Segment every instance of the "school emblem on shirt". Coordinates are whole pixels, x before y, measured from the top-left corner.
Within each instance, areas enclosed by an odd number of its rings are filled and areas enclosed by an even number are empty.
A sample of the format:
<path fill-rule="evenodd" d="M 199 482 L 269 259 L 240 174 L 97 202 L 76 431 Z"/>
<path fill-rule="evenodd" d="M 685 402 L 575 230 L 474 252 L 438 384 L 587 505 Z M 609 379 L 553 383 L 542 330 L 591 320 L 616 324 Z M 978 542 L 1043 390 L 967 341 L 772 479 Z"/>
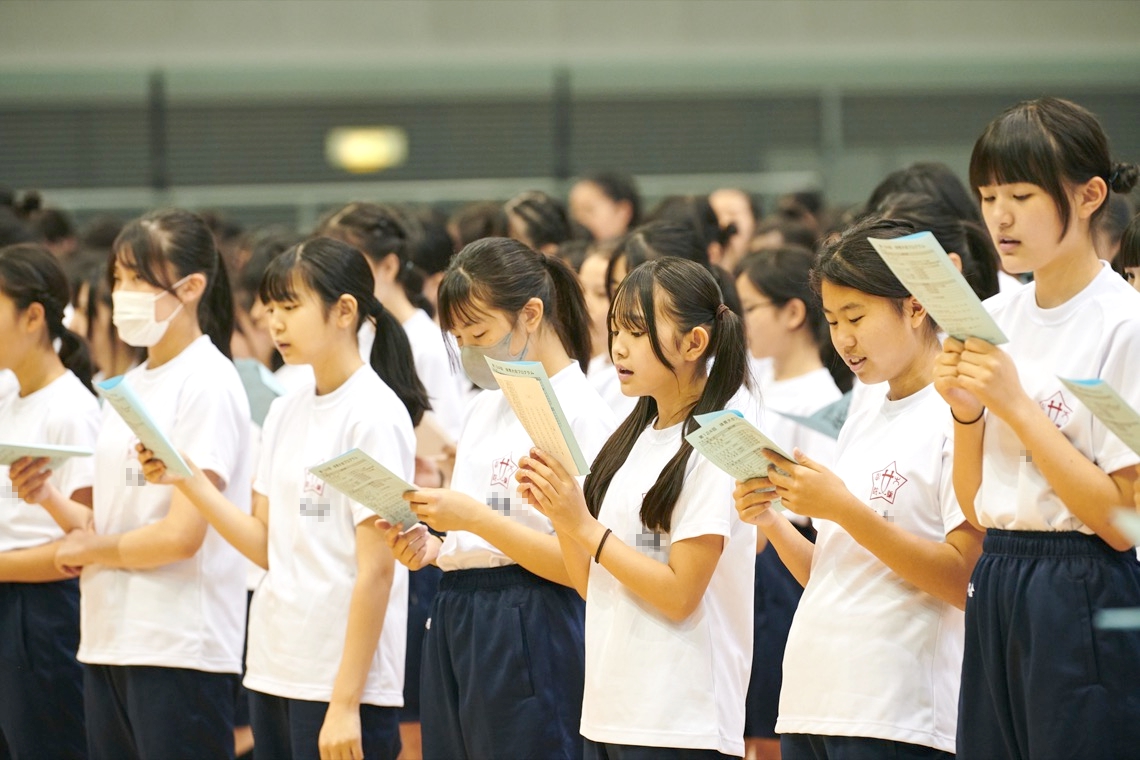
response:
<path fill-rule="evenodd" d="M 1047 399 L 1038 403 L 1056 427 L 1061 428 L 1068 422 L 1072 413 L 1072 409 L 1066 402 L 1062 392 L 1058 391 Z"/>
<path fill-rule="evenodd" d="M 331 513 L 331 502 L 324 498 L 326 483 L 310 472 L 306 471 L 304 477 L 302 497 L 300 501 L 300 512 L 303 517 L 314 518 L 322 523 Z"/>
<path fill-rule="evenodd" d="M 500 486 L 504 488 L 510 488 L 510 478 L 518 468 L 516 464 L 508 457 L 504 457 L 493 462 L 491 469 L 491 478 L 490 482 L 491 486 Z"/>
<path fill-rule="evenodd" d="M 892 505 L 895 501 L 898 490 L 909 481 L 898 472 L 896 462 L 892 462 L 886 467 L 872 474 L 872 487 L 870 499 L 883 499 Z"/>

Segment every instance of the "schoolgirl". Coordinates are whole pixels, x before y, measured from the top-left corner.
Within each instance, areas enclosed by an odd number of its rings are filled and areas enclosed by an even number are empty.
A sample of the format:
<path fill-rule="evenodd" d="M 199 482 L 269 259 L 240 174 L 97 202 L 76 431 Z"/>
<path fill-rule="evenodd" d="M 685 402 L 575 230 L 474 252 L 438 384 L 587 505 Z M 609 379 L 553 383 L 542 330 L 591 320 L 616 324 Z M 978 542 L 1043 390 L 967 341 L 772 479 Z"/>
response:
<path fill-rule="evenodd" d="M 269 265 L 259 291 L 275 343 L 286 362 L 311 364 L 316 384 L 276 400 L 266 420 L 251 516 L 225 499 L 200 472 L 176 485 L 231 544 L 268 571 L 251 604 L 246 684 L 251 693 L 251 717 L 258 754 L 286 758 L 394 758 L 400 751 L 397 710 L 402 701 L 407 579 L 372 526 L 375 515 L 310 474 L 307 468 L 357 447 L 407 479 L 414 469 L 414 424 L 428 408 L 426 393 L 416 377 L 407 338 L 396 319 L 373 297 L 371 275 L 363 256 L 345 243 L 328 238 L 316 238 L 288 249 Z M 365 319 L 375 320 L 376 334 L 368 365 L 360 359 L 356 334 Z M 148 477 L 170 481 L 164 465 L 143 451 Z M 314 614 L 314 599 L 319 599 L 319 615 Z"/>
<path fill-rule="evenodd" d="M 474 401 L 457 446 L 451 490 L 423 489 L 408 495 L 417 514 L 434 530 L 448 532 L 442 540 L 420 526 L 401 535 L 392 527 L 386 534 L 399 559 L 413 569 L 432 563 L 445 570 L 433 605 L 424 644 L 421 683 L 421 718 L 424 758 L 510 757 L 581 758 L 579 729 L 583 665 L 582 603 L 572 588 L 549 522 L 521 499 L 512 476 L 533 444 L 490 373 L 485 357 L 508 361 L 534 361 L 542 363 L 585 458 L 591 462 L 617 421 L 583 373 L 590 356 L 589 324 L 580 287 L 566 264 L 505 238 L 487 238 L 468 245 L 454 259 L 439 288 L 440 323 L 457 338 L 463 370 L 483 390 Z"/>
<path fill-rule="evenodd" d="M 836 357 L 830 341 L 824 338 L 825 323 L 818 297 L 809 286 L 809 274 L 816 256 L 806 249 L 791 247 L 771 249 L 747 255 L 736 268 L 736 286 L 741 299 L 754 373 L 766 411 L 764 429 L 786 452 L 800 447 L 828 468 L 833 465 L 836 440 L 808 427 L 787 415 L 808 416 L 840 398 L 841 393 L 821 356 Z M 779 757 L 779 740 L 775 733 L 783 654 L 792 618 L 803 589 L 759 531 L 757 544 L 752 674 L 749 682 L 745 731 L 750 757 Z M 809 521 L 804 518 L 796 524 L 806 536 L 815 537 Z"/>
<path fill-rule="evenodd" d="M 44 510 L 19 499 L 7 475 L 8 467 L 0 465 L 0 744 L 11 758 L 86 758 L 81 666 L 75 661 L 79 638 L 79 581 L 55 567 L 55 552 L 64 533 Z M 0 249 L 0 368 L 17 378 L 19 391 L 0 397 L 0 426 L 3 443 L 94 447 L 99 425 L 99 408 L 90 386 L 91 362 L 80 337 L 63 327 L 64 309 L 69 297 L 68 279 L 50 251 L 35 245 L 18 245 Z M 91 457 L 76 457 L 65 460 L 51 476 L 52 486 L 79 503 L 90 506 L 94 469 Z M 52 346 L 59 339 L 59 355 Z"/>
<path fill-rule="evenodd" d="M 92 758 L 165 758 L 182 755 L 221 757 L 233 755 L 234 688 L 240 665 L 245 619 L 244 567 L 240 556 L 208 525 L 189 501 L 170 487 L 147 485 L 135 454 L 136 437 L 109 404 L 105 405 L 96 446 L 93 512 L 50 486 L 42 488 L 45 472 L 34 466 L 13 479 L 25 501 L 41 503 L 69 533 L 56 552 L 57 567 L 82 567 L 80 661 L 86 664 L 84 675 L 88 745 Z M 242 509 L 247 509 L 251 474 L 249 405 L 228 351 L 233 327 L 233 306 L 225 269 L 209 229 L 198 215 L 179 210 L 160 210 L 130 222 L 116 239 L 108 266 L 113 283 L 113 321 L 126 343 L 147 348 L 147 362 L 125 374 L 125 380 L 149 411 L 156 424 Z"/>
<path fill-rule="evenodd" d="M 599 173 L 582 178 L 574 184 L 570 191 L 568 201 L 570 218 L 577 224 L 585 228 L 596 241 L 604 242 L 616 239 L 641 223 L 641 200 L 640 195 L 632 177 L 610 173 Z"/>
<path fill-rule="evenodd" d="M 833 471 L 797 451 L 795 463 L 772 454 L 779 469 L 737 486 L 736 505 L 743 519 L 757 523 L 788 568 L 805 587 L 788 636 L 777 725 L 783 758 L 946 757 L 953 754 L 967 580 L 980 551 L 981 535 L 966 522 L 951 489 L 951 444 L 944 421 L 945 407 L 932 384 L 934 362 L 940 351 L 936 328 L 921 305 L 900 284 L 866 239 L 895 238 L 915 231 L 908 223 L 872 217 L 854 226 L 825 248 L 813 273 L 835 348 L 862 381 L 888 383 L 886 398 L 876 407 L 861 410 L 848 418 L 841 432 Z M 768 508 L 777 497 L 789 511 L 815 519 L 819 534 L 813 547 L 782 514 Z"/>
<path fill-rule="evenodd" d="M 553 458 L 533 449 L 517 476 L 528 499 L 553 521 L 569 576 L 586 600 L 586 669 L 581 725 L 586 758 L 645 758 L 742 756 L 746 692 L 752 645 L 752 594 L 756 531 L 737 517 L 732 504 L 732 479 L 692 449 L 682 436 L 697 426 L 693 416 L 730 407 L 741 394 L 748 373 L 744 332 L 739 318 L 726 306 L 712 274 L 695 262 L 668 257 L 648 262 L 631 272 L 617 290 L 610 314 L 612 354 L 626 393 L 639 397 L 636 408 L 604 445 L 582 489 Z"/>
<path fill-rule="evenodd" d="M 607 272 L 609 268 L 610 252 L 607 246 L 593 244 L 581 264 L 578 275 L 581 284 L 590 321 L 591 345 L 595 353 L 588 366 L 587 375 L 591 382 L 619 419 L 624 419 L 632 410 L 637 400 L 622 393 L 617 371 L 609 354 L 608 341 L 608 315 L 610 301 L 607 286 Z"/>
<path fill-rule="evenodd" d="M 546 255 L 556 255 L 560 245 L 571 239 L 572 233 L 567 213 L 561 202 L 540 191 L 526 191 L 515 196 L 504 204 L 503 211 L 509 236 Z"/>
<path fill-rule="evenodd" d="M 1033 274 L 1033 284 L 988 300 L 987 309 L 1011 341 L 999 348 L 977 339 L 946 341 L 939 365 L 938 388 L 950 405 L 955 421 L 954 485 L 965 513 L 986 531 L 984 551 L 970 582 L 957 750 L 962 758 L 1126 757 L 1140 745 L 1140 691 L 1140 632 L 1099 629 L 1094 622 L 1099 609 L 1140 605 L 1140 569 L 1131 545 L 1110 520 L 1115 505 L 1130 503 L 1138 456 L 1113 435 L 1060 383 L 1060 378 L 1103 378 L 1133 406 L 1140 406 L 1140 296 L 1097 258 L 1091 232 L 1111 192 L 1128 192 L 1137 182 L 1137 166 L 1111 162 L 1106 136 L 1094 115 L 1069 101 L 1046 98 L 1016 104 L 989 124 L 974 146 L 969 182 L 978 192 L 985 221 L 1007 272 Z"/>

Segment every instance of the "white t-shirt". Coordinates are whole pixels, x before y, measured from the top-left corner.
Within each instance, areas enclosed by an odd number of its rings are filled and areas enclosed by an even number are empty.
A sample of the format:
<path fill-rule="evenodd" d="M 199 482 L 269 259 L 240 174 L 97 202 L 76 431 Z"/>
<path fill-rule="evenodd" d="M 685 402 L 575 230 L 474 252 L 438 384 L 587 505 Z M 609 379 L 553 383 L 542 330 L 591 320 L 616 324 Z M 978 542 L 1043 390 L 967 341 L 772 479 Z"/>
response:
<path fill-rule="evenodd" d="M 202 545 L 192 558 L 147 570 L 117 569 L 101 565 L 86 566 L 81 577 L 81 640 L 77 659 L 87 664 L 164 666 L 227 673 L 240 673 L 246 602 L 244 558 L 210 527 Z M 223 495 L 240 509 L 249 510 L 252 467 L 248 400 L 235 366 L 214 347 L 207 336 L 201 336 L 174 358 L 153 370 L 145 364 L 127 372 L 124 379 L 175 446 L 204 470 L 215 472 L 224 482 Z M 97 533 L 119 534 L 157 522 L 167 515 L 174 487 L 146 484 L 135 452 L 136 437 L 109 404 L 105 405 L 95 453 L 94 516 Z"/>
<path fill-rule="evenodd" d="M 6 369 L 0 369 L 0 400 L 9 395 L 18 393 L 19 389 L 18 381 L 14 373 Z"/>
<path fill-rule="evenodd" d="M 513 478 L 520 457 L 527 456 L 534 445 L 501 391 L 481 391 L 475 400 L 458 443 L 451 488 L 471 496 L 521 524 L 546 534 L 554 534 L 548 519 L 525 503 L 517 490 L 518 483 Z M 618 424 L 609 407 L 589 382 L 575 361 L 551 377 L 551 383 L 586 461 L 591 463 Z M 437 564 L 444 571 L 502 566 L 516 563 L 498 549 L 475 534 L 464 531 L 449 531 L 441 547 Z"/>
<path fill-rule="evenodd" d="M 607 354 L 603 353 L 591 359 L 588 366 L 587 377 L 613 411 L 619 422 L 625 419 L 636 405 L 638 398 L 633 396 L 626 396 L 621 390 L 620 380 L 615 367 Z"/>
<path fill-rule="evenodd" d="M 418 309 L 403 325 L 412 349 L 417 374 L 428 393 L 435 416 L 453 440 L 457 440 L 463 425 L 464 411 L 462 399 L 454 377 L 451 361 L 440 328 L 424 310 Z"/>
<path fill-rule="evenodd" d="M 809 580 L 794 617 L 785 652 L 777 732 L 878 738 L 922 745 L 953 753 L 964 636 L 964 613 L 901 578 L 833 522 L 815 520 L 818 531 Z M 916 535 L 938 543 L 965 521 L 952 489 L 952 448 L 946 405 L 931 385 L 899 401 L 884 400 L 880 409 L 865 409 L 849 419 L 840 434 L 836 471 L 851 492 L 883 517 Z"/>
<path fill-rule="evenodd" d="M 328 702 L 344 649 L 351 598 L 356 579 L 356 525 L 377 519 L 375 514 L 309 473 L 308 469 L 357 447 L 410 482 L 414 473 L 415 438 L 410 418 L 398 396 L 365 364 L 334 392 L 317 397 L 311 387 L 274 400 L 265 424 L 262 451 L 254 490 L 269 498 L 268 572 L 256 591 L 251 604 L 245 686 L 252 690 L 284 698 Z M 364 704 L 402 707 L 408 594 L 408 570 L 397 562 L 380 641 L 371 663 L 362 698 Z"/>
<path fill-rule="evenodd" d="M 1036 306 L 1036 284 L 988 299 L 985 305 L 1011 342 L 1001 347 L 1013 358 L 1022 386 L 1080 452 L 1108 473 L 1137 464 L 1140 459 L 1060 383 L 1058 376 L 1071 379 L 1101 378 L 1111 385 L 1134 409 L 1140 406 L 1140 294 L 1102 262 L 1102 270 L 1086 288 L 1063 305 L 1048 310 Z M 983 477 L 975 505 L 982 526 L 1012 530 L 1041 531 L 1080 531 L 1091 535 L 1092 531 L 1070 513 L 1039 470 L 1023 453 L 1026 447 L 1006 423 L 987 412 L 983 449 Z"/>
<path fill-rule="evenodd" d="M 842 395 L 828 370 L 822 367 L 800 376 L 782 381 L 775 381 L 770 364 L 757 377 L 762 402 L 766 410 L 766 433 L 789 454 L 797 446 L 810 458 L 828 467 L 834 462 L 837 440 L 784 415 L 789 414 L 806 417 L 839 399 Z"/>
<path fill-rule="evenodd" d="M 999 288 L 999 293 L 1002 294 L 1016 290 L 1023 287 L 1024 283 L 1017 278 L 1003 271 L 999 270 L 997 277 Z"/>
<path fill-rule="evenodd" d="M 55 446 L 76 446 L 94 449 L 101 416 L 97 399 L 71 371 L 67 372 L 39 390 L 21 398 L 18 392 L 0 396 L 0 438 L 4 443 Z M 0 464 L 0 552 L 37 546 L 62 538 L 63 533 L 48 512 L 39 505 L 30 505 L 17 497 L 8 477 L 8 466 Z M 53 472 L 50 481 L 63 495 L 70 497 L 75 491 L 94 485 L 95 463 L 92 456 L 67 458 Z"/>
<path fill-rule="evenodd" d="M 731 499 L 735 481 L 694 450 L 689 459 L 683 488 L 673 511 L 670 533 L 654 533 L 644 528 L 639 515 L 643 498 L 680 446 L 681 424 L 660 431 L 647 426 L 609 485 L 597 519 L 613 531 L 613 537 L 666 564 L 672 542 L 709 534 L 725 538 L 724 548 L 702 600 L 692 614 L 680 623 L 671 622 L 615 579 L 601 564 L 591 563 L 586 606 L 586 662 L 581 734 L 592 741 L 640 746 L 709 749 L 736 756 L 744 755 L 745 699 L 752 659 L 755 528 L 740 521 Z"/>

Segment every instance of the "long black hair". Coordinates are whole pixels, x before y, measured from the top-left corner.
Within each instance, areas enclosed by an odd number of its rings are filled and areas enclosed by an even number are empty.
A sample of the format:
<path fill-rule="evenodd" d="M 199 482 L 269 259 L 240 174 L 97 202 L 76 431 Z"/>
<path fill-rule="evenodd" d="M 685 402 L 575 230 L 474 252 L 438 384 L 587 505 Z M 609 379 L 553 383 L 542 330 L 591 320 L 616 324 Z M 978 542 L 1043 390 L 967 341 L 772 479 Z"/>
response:
<path fill-rule="evenodd" d="M 390 255 L 396 255 L 398 263 L 397 282 L 412 305 L 431 314 L 433 310 L 430 303 L 423 294 L 424 274 L 411 260 L 411 241 L 405 214 L 393 207 L 374 203 L 353 202 L 329 215 L 318 226 L 316 234 L 340 239 L 358 249 L 373 262 L 378 264 Z"/>
<path fill-rule="evenodd" d="M 192 274 L 201 273 L 206 276 L 207 284 L 197 310 L 199 326 L 222 354 L 231 359 L 231 341 L 235 320 L 233 299 L 225 264 L 217 248 L 213 234 L 202 218 L 191 212 L 179 209 L 164 209 L 151 212 L 128 223 L 115 239 L 108 264 L 107 278 L 112 279 L 115 264 L 135 271 L 143 281 L 169 292 L 176 282 Z"/>
<path fill-rule="evenodd" d="M 404 329 L 396 319 L 375 297 L 373 273 L 360 251 L 345 242 L 327 237 L 320 237 L 295 245 L 273 259 L 267 267 L 259 289 L 259 297 L 264 302 L 289 302 L 297 300 L 297 286 L 302 285 L 320 299 L 327 312 L 344 294 L 353 297 L 358 304 L 357 331 L 365 319 L 372 319 L 376 327 L 376 336 L 368 362 L 384 382 L 394 391 L 406 408 L 414 425 L 418 425 L 425 411 L 430 409 L 428 395 L 416 373 L 410 344 Z"/>
<path fill-rule="evenodd" d="M 579 363 L 584 373 L 591 358 L 590 322 L 581 286 L 574 272 L 560 258 L 544 256 L 512 238 L 482 238 L 465 246 L 452 260 L 439 287 L 438 302 L 441 328 L 446 332 L 462 322 L 474 322 L 489 309 L 504 312 L 514 319 L 531 298 L 538 298 L 543 302 L 545 320 L 555 331 L 568 355 Z"/>
<path fill-rule="evenodd" d="M 977 191 L 979 187 L 994 184 L 1030 183 L 1043 188 L 1054 202 L 1062 223 L 1061 237 L 1067 232 L 1072 210 L 1064 185 L 1084 183 L 1095 177 L 1103 178 L 1111 192 L 1128 193 L 1135 187 L 1140 171 L 1136 164 L 1112 162 L 1107 137 L 1095 115 L 1075 103 L 1051 96 L 1029 101 L 1024 101 L 1006 110 L 988 125 L 974 145 L 969 168 L 970 185 Z M 1091 216 L 1090 226 L 1101 216 L 1107 203 L 1107 195 L 1105 201 Z"/>
<path fill-rule="evenodd" d="M 87 346 L 81 338 L 63 325 L 64 309 L 69 304 L 70 290 L 68 279 L 56 258 L 45 247 L 29 244 L 17 244 L 0 249 L 0 291 L 13 301 L 18 312 L 23 312 L 36 302 L 42 305 L 48 341 L 60 340 L 59 357 L 66 368 L 73 372 L 84 385 L 93 392 L 92 379 L 94 368 Z"/>
<path fill-rule="evenodd" d="M 719 286 L 707 269 L 693 262 L 671 256 L 647 262 L 630 273 L 617 289 L 608 315 L 611 326 L 645 333 L 658 360 L 673 371 L 662 350 L 658 331 L 659 317 L 666 318 L 682 335 L 701 325 L 710 331 L 710 343 L 700 362 L 704 367 L 711 358 L 712 367 L 701 395 L 686 416 L 683 429 L 686 435 L 698 426 L 693 416 L 723 409 L 748 381 L 747 351 L 742 321 L 736 314 L 724 306 Z M 634 409 L 608 440 L 599 453 L 584 484 L 586 502 L 592 515 L 597 516 L 613 476 L 625 462 L 638 438 L 658 414 L 656 400 L 647 396 L 639 399 Z M 681 445 L 643 499 L 640 517 L 644 526 L 652 531 L 669 532 L 674 506 L 681 492 L 692 447 L 682 436 Z"/>

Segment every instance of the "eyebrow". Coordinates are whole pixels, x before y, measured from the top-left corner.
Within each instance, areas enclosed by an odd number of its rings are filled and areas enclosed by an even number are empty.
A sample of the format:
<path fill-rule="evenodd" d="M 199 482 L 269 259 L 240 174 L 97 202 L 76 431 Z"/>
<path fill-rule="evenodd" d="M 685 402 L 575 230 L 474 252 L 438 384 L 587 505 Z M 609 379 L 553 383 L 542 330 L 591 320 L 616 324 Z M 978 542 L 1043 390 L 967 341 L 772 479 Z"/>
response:
<path fill-rule="evenodd" d="M 839 308 L 837 311 L 841 313 L 850 311 L 854 309 L 863 308 L 862 304 L 851 302 Z M 825 314 L 835 313 L 830 310 L 825 308 L 823 310 Z"/>

